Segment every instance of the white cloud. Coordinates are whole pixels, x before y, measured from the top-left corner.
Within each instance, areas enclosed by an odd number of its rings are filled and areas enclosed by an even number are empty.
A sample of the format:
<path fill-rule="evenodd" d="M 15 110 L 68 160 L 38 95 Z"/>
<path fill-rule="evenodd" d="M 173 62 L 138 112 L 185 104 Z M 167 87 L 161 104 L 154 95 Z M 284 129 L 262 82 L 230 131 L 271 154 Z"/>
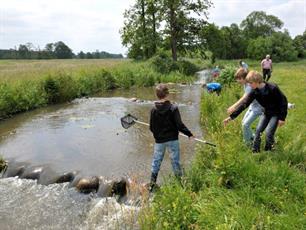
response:
<path fill-rule="evenodd" d="M 86 52 L 91 52 L 97 49 L 113 53 L 124 53 L 127 49 L 122 47 L 119 30 L 123 25 L 123 12 L 133 4 L 136 0 L 55 0 L 51 1 L 39 0 L 0 0 L 0 48 L 13 48 L 16 46 L 30 42 L 37 46 L 44 47 L 46 43 L 61 41 L 65 42 L 76 53 L 82 50 Z M 284 28 L 287 28 L 292 36 L 303 33 L 306 28 L 306 0 L 251 0 L 247 1 L 243 0 L 213 0 L 214 8 L 209 9 L 209 21 L 214 22 L 219 26 L 229 25 L 233 23 L 239 24 L 247 15 L 256 10 L 262 10 L 278 17 L 284 22 Z"/>
<path fill-rule="evenodd" d="M 283 29 L 288 29 L 291 36 L 293 37 L 299 34 L 302 34 L 306 29 L 306 0 L 251 0 L 247 1 L 243 0 L 213 0 L 214 6 L 211 10 L 209 17 L 209 22 L 213 22 L 219 26 L 228 26 L 233 23 L 240 24 L 251 12 L 256 11 L 264 11 L 268 14 L 276 16 L 285 23 Z"/>
<path fill-rule="evenodd" d="M 78 0 L 74 1 L 70 0 L 61 1 L 57 0 L 52 1 L 26 0 L 28 1 L 8 0 L 0 0 L 1 7 L 0 12 L 0 48 L 12 48 L 16 46 L 30 42 L 41 47 L 48 43 L 52 42 L 63 41 L 76 52 L 82 51 L 94 51 L 97 49 L 114 53 L 123 53 L 125 49 L 121 45 L 119 30 L 123 24 L 123 12 L 134 2 L 130 0 L 118 0 L 114 1 L 104 0 L 93 0 L 89 1 L 83 0 Z"/>

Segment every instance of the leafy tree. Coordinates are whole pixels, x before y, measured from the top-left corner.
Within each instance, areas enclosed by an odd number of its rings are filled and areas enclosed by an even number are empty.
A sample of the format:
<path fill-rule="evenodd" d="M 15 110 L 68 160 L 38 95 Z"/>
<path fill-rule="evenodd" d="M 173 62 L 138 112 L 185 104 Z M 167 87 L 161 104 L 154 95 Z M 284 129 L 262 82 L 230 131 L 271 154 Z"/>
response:
<path fill-rule="evenodd" d="M 24 45 L 27 47 L 29 51 L 33 51 L 37 50 L 34 45 L 30 42 L 28 42 Z"/>
<path fill-rule="evenodd" d="M 247 46 L 247 42 L 242 32 L 237 24 L 233 23 L 234 24 L 231 24 L 229 28 L 229 32 L 230 36 L 229 37 L 231 45 L 230 54 L 230 58 L 232 58 L 237 59 L 246 57 L 246 53 L 245 51 Z"/>
<path fill-rule="evenodd" d="M 211 51 L 213 56 L 215 57 L 222 58 L 223 50 L 223 42 L 224 42 L 222 34 L 219 28 L 214 24 L 209 24 L 203 28 L 200 32 L 200 35 L 203 47 L 202 45 L 201 53 L 202 51 L 203 53 L 206 49 L 207 50 Z"/>
<path fill-rule="evenodd" d="M 85 54 L 83 51 L 80 51 L 77 56 L 79 57 L 77 58 L 84 59 L 86 55 Z"/>
<path fill-rule="evenodd" d="M 206 11 L 211 4 L 209 0 L 163 0 L 159 1 L 155 0 L 137 0 L 134 6 L 132 7 L 124 13 L 124 26 L 121 31 L 122 44 L 128 47 L 128 56 L 134 58 L 148 58 L 153 56 L 156 52 L 158 48 L 171 49 L 172 53 L 172 60 L 177 61 L 177 52 L 185 53 L 189 50 L 194 50 L 199 47 L 200 44 L 199 33 L 205 24 L 207 16 L 207 11 Z"/>
<path fill-rule="evenodd" d="M 243 30 L 247 38 L 252 39 L 254 39 L 260 37 L 271 36 L 273 32 L 276 32 L 283 27 L 283 23 L 280 19 L 275 16 L 271 15 L 267 15 L 264 11 L 254 11 L 248 15 L 241 23 L 240 26 Z"/>
<path fill-rule="evenodd" d="M 274 62 L 275 61 L 293 61 L 297 59 L 297 51 L 296 51 L 291 38 L 288 33 L 289 32 L 276 32 L 271 35 L 272 36 L 266 37 L 259 37 L 250 41 L 247 50 L 248 57 L 255 59 L 262 59 L 266 54 L 270 54 Z"/>
<path fill-rule="evenodd" d="M 93 54 L 89 52 L 87 52 L 86 55 L 86 59 L 93 59 Z"/>
<path fill-rule="evenodd" d="M 246 56 L 245 52 L 246 48 L 246 44 L 247 42 L 237 24 L 231 24 L 231 26 L 229 27 L 225 27 L 227 26 L 221 28 L 221 34 L 223 39 L 222 48 L 222 53 L 221 57 L 225 59 L 235 59 L 242 58 Z"/>
<path fill-rule="evenodd" d="M 306 56 L 306 29 L 303 34 L 304 35 L 298 35 L 294 38 L 293 43 L 293 44 L 295 48 L 298 53 L 298 57 L 301 58 L 305 58 Z"/>
<path fill-rule="evenodd" d="M 159 23 L 161 15 L 158 12 L 160 5 L 159 5 L 157 0 L 148 0 L 148 4 L 147 11 L 148 18 L 147 21 L 151 27 L 152 36 L 149 37 L 153 39 L 151 45 L 152 51 L 150 56 L 155 54 L 157 51 L 157 47 L 161 40 L 157 32 L 157 28 L 159 28 Z"/>
<path fill-rule="evenodd" d="M 48 43 L 45 45 L 45 49 L 46 51 L 51 53 L 54 52 L 54 44 L 52 43 Z"/>
<path fill-rule="evenodd" d="M 128 56 L 132 58 L 147 58 L 152 57 L 155 53 L 160 39 L 157 32 L 159 25 L 160 18 L 159 13 L 160 1 L 154 0 L 137 0 L 135 4 L 128 10 L 125 11 L 124 16 L 125 20 L 124 23 L 124 27 L 120 31 L 122 40 L 122 44 L 128 48 Z"/>
<path fill-rule="evenodd" d="M 73 57 L 73 55 L 72 51 L 64 42 L 60 41 L 54 44 L 54 53 L 56 58 L 61 59 L 68 59 Z"/>
<path fill-rule="evenodd" d="M 208 0 L 162 0 L 162 11 L 163 19 L 165 23 L 165 28 L 162 34 L 165 39 L 167 39 L 171 49 L 173 61 L 177 61 L 177 51 L 184 53 L 189 49 L 196 49 L 199 45 L 200 38 L 199 36 L 200 32 L 207 22 L 206 23 L 207 15 L 207 9 L 211 6 L 211 2 Z"/>
<path fill-rule="evenodd" d="M 271 53 L 276 61 L 293 61 L 297 60 L 297 54 L 298 54 L 293 44 L 293 41 L 288 32 L 289 31 L 284 31 L 286 32 L 279 32 L 275 33 L 270 37 L 272 45 L 272 51 Z"/>
<path fill-rule="evenodd" d="M 92 55 L 94 59 L 99 59 L 100 57 L 100 55 L 99 50 L 96 50 Z"/>
<path fill-rule="evenodd" d="M 272 43 L 271 39 L 262 37 L 258 37 L 258 38 L 250 40 L 247 49 L 247 54 L 249 58 L 256 59 L 261 59 L 267 54 L 271 54 L 272 50 Z M 272 54 L 272 58 L 274 59 L 274 57 Z"/>
<path fill-rule="evenodd" d="M 247 41 L 243 35 L 242 31 L 239 28 L 237 24 L 232 24 L 229 27 L 225 26 L 220 29 L 214 24 L 209 24 L 202 29 L 200 36 L 205 48 L 212 52 L 212 57 L 224 59 L 231 59 L 236 58 L 234 59 L 246 57 L 246 53 Z"/>
<path fill-rule="evenodd" d="M 38 47 L 37 49 L 32 43 L 27 43 L 24 45 L 20 45 L 18 51 L 17 49 L 1 50 L 0 48 L 0 59 L 45 59 L 66 58 L 81 58 L 79 59 L 88 58 L 123 58 L 122 54 L 113 54 L 102 51 L 96 50 L 97 51 L 90 53 L 89 51 L 86 55 L 82 50 L 78 55 L 73 54 L 68 46 L 61 42 L 56 43 L 50 43 L 46 44 L 44 49 L 42 50 Z M 61 55 L 67 55 L 65 56 L 59 56 Z"/>
<path fill-rule="evenodd" d="M 45 52 L 44 58 L 49 59 L 51 59 L 55 57 L 54 53 L 54 49 L 55 47 L 53 43 L 47 43 L 45 46 L 44 50 Z"/>
<path fill-rule="evenodd" d="M 18 50 L 18 54 L 19 58 L 24 59 L 25 59 L 29 58 L 30 54 L 30 52 L 27 46 L 25 45 L 20 44 Z"/>

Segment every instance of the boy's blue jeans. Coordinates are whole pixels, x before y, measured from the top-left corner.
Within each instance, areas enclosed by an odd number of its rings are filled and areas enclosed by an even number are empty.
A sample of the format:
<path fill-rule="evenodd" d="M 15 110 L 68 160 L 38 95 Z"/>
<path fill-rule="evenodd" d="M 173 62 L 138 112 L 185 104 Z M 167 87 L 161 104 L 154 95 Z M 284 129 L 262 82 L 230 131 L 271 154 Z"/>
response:
<path fill-rule="evenodd" d="M 256 119 L 258 117 L 262 114 L 262 111 L 259 110 L 259 111 L 248 109 L 244 116 L 243 120 L 242 120 L 243 138 L 245 143 L 251 146 L 253 137 L 253 133 L 251 129 L 251 125 Z"/>
<path fill-rule="evenodd" d="M 266 130 L 266 141 L 264 150 L 267 151 L 273 150 L 272 149 L 274 142 L 274 135 L 276 131 L 278 124 L 278 117 L 276 116 L 266 116 L 264 113 L 260 118 L 259 122 L 256 129 L 255 137 L 253 145 L 253 152 L 259 152 L 260 150 L 261 139 L 261 135 L 264 130 Z"/>
<path fill-rule="evenodd" d="M 152 167 L 151 171 L 153 175 L 154 174 L 157 175 L 160 169 L 161 164 L 163 160 L 166 148 L 167 148 L 170 154 L 171 161 L 173 170 L 175 175 L 179 177 L 183 175 L 182 174 L 180 163 L 180 154 L 179 141 L 177 140 L 172 140 L 174 141 L 170 141 L 162 143 L 155 143 L 154 148 L 154 153 L 152 163 Z"/>

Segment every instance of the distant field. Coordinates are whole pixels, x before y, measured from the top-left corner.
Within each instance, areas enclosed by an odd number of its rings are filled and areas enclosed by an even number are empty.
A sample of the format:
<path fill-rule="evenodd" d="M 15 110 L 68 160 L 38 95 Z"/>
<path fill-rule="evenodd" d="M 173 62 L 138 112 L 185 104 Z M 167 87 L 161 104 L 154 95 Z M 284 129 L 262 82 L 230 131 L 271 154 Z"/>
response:
<path fill-rule="evenodd" d="M 72 73 L 77 72 L 102 68 L 109 69 L 131 61 L 127 59 L 67 59 L 69 60 L 64 59 L 56 60 L 0 60 L 0 81 L 12 81 L 39 78 L 47 74 L 51 74 L 55 72 L 63 71 Z"/>

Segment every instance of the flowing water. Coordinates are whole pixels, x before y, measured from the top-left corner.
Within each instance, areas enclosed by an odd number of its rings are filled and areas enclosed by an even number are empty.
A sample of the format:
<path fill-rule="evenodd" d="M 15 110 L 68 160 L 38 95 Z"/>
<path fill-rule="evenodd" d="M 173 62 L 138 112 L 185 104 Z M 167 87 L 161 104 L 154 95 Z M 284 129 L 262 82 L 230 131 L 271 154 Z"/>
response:
<path fill-rule="evenodd" d="M 26 165 L 39 166 L 50 169 L 54 175 L 59 175 L 65 172 L 78 171 L 79 175 L 90 176 L 95 175 L 110 178 L 136 178 L 141 183 L 149 180 L 154 138 L 146 125 L 136 124 L 126 130 L 121 126 L 120 118 L 128 113 L 137 117 L 139 121 L 149 122 L 149 113 L 155 99 L 154 87 L 137 89 L 112 91 L 94 97 L 74 100 L 70 103 L 52 106 L 21 114 L 0 123 L 0 153 L 6 159 L 12 162 L 22 162 Z M 132 229 L 137 228 L 136 219 L 138 207 L 126 204 L 121 205 L 113 198 L 102 198 L 92 194 L 87 195 L 79 193 L 73 188 L 68 188 L 68 183 L 43 185 L 39 184 L 34 180 L 19 179 L 15 178 L 4 178 L 0 180 L 0 229 Z M 203 136 L 199 122 L 199 106 L 202 90 L 199 84 L 190 85 L 171 85 L 170 100 L 178 104 L 182 118 L 187 127 L 199 138 Z M 181 162 L 184 167 L 188 167 L 188 163 L 192 160 L 197 143 L 188 140 L 188 138 L 180 137 L 181 153 Z M 171 173 L 171 163 L 167 154 L 161 167 L 159 182 Z M 201 81 L 207 76 L 202 71 Z M 139 100 L 129 100 L 135 97 Z"/>

